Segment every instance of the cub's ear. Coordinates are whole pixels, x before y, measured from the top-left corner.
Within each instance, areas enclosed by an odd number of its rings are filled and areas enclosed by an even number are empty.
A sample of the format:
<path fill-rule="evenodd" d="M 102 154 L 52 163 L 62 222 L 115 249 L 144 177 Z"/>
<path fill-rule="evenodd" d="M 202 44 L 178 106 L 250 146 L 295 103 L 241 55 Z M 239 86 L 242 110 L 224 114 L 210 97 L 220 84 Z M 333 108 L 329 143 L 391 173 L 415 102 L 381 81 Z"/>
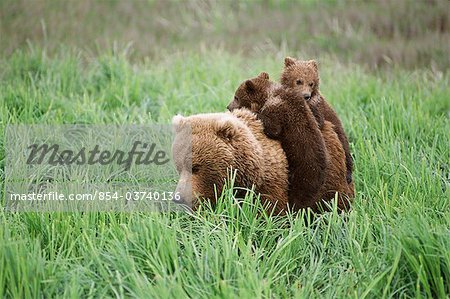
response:
<path fill-rule="evenodd" d="M 308 63 L 309 64 L 317 71 L 318 69 L 318 64 L 316 60 L 309 60 Z"/>
<path fill-rule="evenodd" d="M 284 61 L 285 67 L 288 67 L 294 65 L 296 62 L 295 58 L 287 57 L 286 57 Z"/>
<path fill-rule="evenodd" d="M 175 132 L 177 133 L 181 131 L 184 126 L 185 128 L 186 122 L 187 124 L 187 119 L 181 115 L 179 114 L 177 115 L 175 115 L 172 119 L 172 125 Z"/>
<path fill-rule="evenodd" d="M 250 80 L 246 80 L 245 83 L 245 85 L 247 92 L 251 93 L 255 91 L 256 89 L 256 87 L 254 83 Z"/>
<path fill-rule="evenodd" d="M 226 119 L 218 121 L 216 129 L 216 133 L 219 137 L 228 142 L 231 141 L 236 134 L 238 129 L 237 128 L 236 124 L 230 119 Z"/>
<path fill-rule="evenodd" d="M 261 72 L 258 76 L 258 78 L 266 80 L 269 80 L 269 74 L 266 72 Z"/>

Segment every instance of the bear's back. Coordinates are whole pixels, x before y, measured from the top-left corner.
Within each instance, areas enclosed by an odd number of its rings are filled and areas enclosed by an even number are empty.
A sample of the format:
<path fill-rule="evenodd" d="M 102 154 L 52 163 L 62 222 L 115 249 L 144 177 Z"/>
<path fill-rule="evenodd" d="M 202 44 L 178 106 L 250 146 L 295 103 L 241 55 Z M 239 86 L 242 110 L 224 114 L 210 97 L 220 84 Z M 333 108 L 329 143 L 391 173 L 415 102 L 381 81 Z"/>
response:
<path fill-rule="evenodd" d="M 321 191 L 322 198 L 328 201 L 335 197 L 335 192 L 339 192 L 338 201 L 338 208 L 345 210 L 349 208 L 349 199 L 354 198 L 354 183 L 348 184 L 346 178 L 345 153 L 342 145 L 335 131 L 334 126 L 331 122 L 325 121 L 322 129 L 322 133 L 327 151 L 328 159 L 329 160 L 326 175 L 326 179 Z"/>
<path fill-rule="evenodd" d="M 280 142 L 269 138 L 264 133 L 264 129 L 262 124 L 255 114 L 244 108 L 234 110 L 232 114 L 243 122 L 250 130 L 259 144 L 262 150 L 262 158 L 261 173 L 262 177 L 258 192 L 269 201 L 273 202 L 273 200 L 277 200 L 277 207 L 275 211 L 278 212 L 287 209 L 288 197 L 288 164 L 286 156 L 281 146 Z"/>

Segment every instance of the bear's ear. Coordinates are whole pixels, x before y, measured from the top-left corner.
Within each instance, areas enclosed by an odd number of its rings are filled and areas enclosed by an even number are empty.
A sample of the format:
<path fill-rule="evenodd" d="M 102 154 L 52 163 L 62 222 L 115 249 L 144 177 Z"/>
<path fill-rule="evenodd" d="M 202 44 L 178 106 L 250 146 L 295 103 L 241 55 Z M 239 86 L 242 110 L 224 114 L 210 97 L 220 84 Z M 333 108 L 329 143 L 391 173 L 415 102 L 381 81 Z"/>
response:
<path fill-rule="evenodd" d="M 266 72 L 261 72 L 258 76 L 258 78 L 266 80 L 269 80 L 269 74 Z"/>
<path fill-rule="evenodd" d="M 316 60 L 309 60 L 307 63 L 313 67 L 317 72 L 318 70 L 318 64 Z"/>
<path fill-rule="evenodd" d="M 218 136 L 227 142 L 231 141 L 232 139 L 235 135 L 237 131 L 237 128 L 235 124 L 234 124 L 232 120 L 226 119 L 228 120 L 223 120 L 218 122 L 217 125 L 216 132 Z"/>
<path fill-rule="evenodd" d="M 296 63 L 295 59 L 290 57 L 286 57 L 284 61 L 285 67 L 288 67 L 294 65 Z"/>
<path fill-rule="evenodd" d="M 176 133 L 180 132 L 182 128 L 183 128 L 186 123 L 186 118 L 179 114 L 176 114 L 172 119 L 172 124 L 173 128 Z"/>
<path fill-rule="evenodd" d="M 252 93 L 256 90 L 256 87 L 254 83 L 250 80 L 246 80 L 245 83 L 245 85 L 247 92 Z"/>

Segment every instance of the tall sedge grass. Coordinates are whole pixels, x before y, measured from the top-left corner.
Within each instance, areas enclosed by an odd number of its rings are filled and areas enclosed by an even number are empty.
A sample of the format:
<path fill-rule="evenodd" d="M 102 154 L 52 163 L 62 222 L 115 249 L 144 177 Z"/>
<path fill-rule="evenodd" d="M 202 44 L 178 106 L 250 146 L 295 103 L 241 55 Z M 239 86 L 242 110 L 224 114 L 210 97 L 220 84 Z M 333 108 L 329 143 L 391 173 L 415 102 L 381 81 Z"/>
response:
<path fill-rule="evenodd" d="M 252 192 L 244 200 L 234 198 L 231 187 L 221 193 L 215 210 L 206 205 L 192 215 L 181 213 L 12 213 L 0 210 L 0 297 L 135 297 L 139 298 L 156 297 L 243 297 L 337 297 L 341 298 L 418 297 L 447 298 L 450 293 L 450 169 L 449 72 L 395 70 L 391 73 L 368 73 L 356 65 L 340 63 L 326 57 L 321 60 L 322 92 L 339 114 L 348 133 L 356 165 L 354 175 L 357 193 L 351 212 L 341 216 L 335 211 L 305 221 L 301 215 L 281 217 L 266 214 Z M 282 66 L 282 56 L 264 56 L 250 60 L 221 50 L 174 54 L 161 59 L 132 64 L 125 54 L 106 54 L 94 57 L 68 50 L 51 57 L 35 48 L 18 52 L 0 62 L 0 124 L 2 131 L 8 123 L 90 123 L 95 124 L 168 123 L 173 115 L 223 111 L 240 81 L 266 70 L 276 80 Z M 0 139 L 0 171 L 3 185 L 5 160 L 2 135 Z"/>

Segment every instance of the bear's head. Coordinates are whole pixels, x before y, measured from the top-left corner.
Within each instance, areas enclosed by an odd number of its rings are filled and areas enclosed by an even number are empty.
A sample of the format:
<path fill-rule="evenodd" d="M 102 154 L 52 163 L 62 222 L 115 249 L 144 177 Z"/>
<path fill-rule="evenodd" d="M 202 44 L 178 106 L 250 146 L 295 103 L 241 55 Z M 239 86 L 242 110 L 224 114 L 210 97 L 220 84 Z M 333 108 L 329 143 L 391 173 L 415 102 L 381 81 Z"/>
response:
<path fill-rule="evenodd" d="M 295 58 L 287 57 L 285 59 L 285 66 L 282 72 L 280 81 L 283 87 L 296 90 L 307 102 L 318 94 L 319 86 L 319 80 L 318 65 L 315 60 L 304 61 L 293 59 Z"/>
<path fill-rule="evenodd" d="M 208 199 L 214 204 L 216 200 L 216 194 L 220 196 L 230 170 L 237 171 L 234 183 L 235 187 L 251 188 L 253 184 L 257 185 L 260 177 L 261 154 L 262 150 L 248 127 L 239 119 L 231 113 L 212 113 L 210 114 L 202 114 L 185 117 L 178 115 L 173 118 L 173 124 L 175 131 L 175 138 L 173 144 L 173 153 L 175 165 L 180 176 L 176 191 L 184 203 L 190 206 L 195 210 L 198 205 L 198 200 Z"/>
<path fill-rule="evenodd" d="M 268 73 L 262 72 L 256 77 L 245 81 L 240 85 L 236 91 L 233 99 L 227 107 L 228 111 L 233 111 L 235 109 L 246 108 L 257 114 L 269 96 L 270 91 L 273 85 L 273 81 L 270 81 Z"/>

